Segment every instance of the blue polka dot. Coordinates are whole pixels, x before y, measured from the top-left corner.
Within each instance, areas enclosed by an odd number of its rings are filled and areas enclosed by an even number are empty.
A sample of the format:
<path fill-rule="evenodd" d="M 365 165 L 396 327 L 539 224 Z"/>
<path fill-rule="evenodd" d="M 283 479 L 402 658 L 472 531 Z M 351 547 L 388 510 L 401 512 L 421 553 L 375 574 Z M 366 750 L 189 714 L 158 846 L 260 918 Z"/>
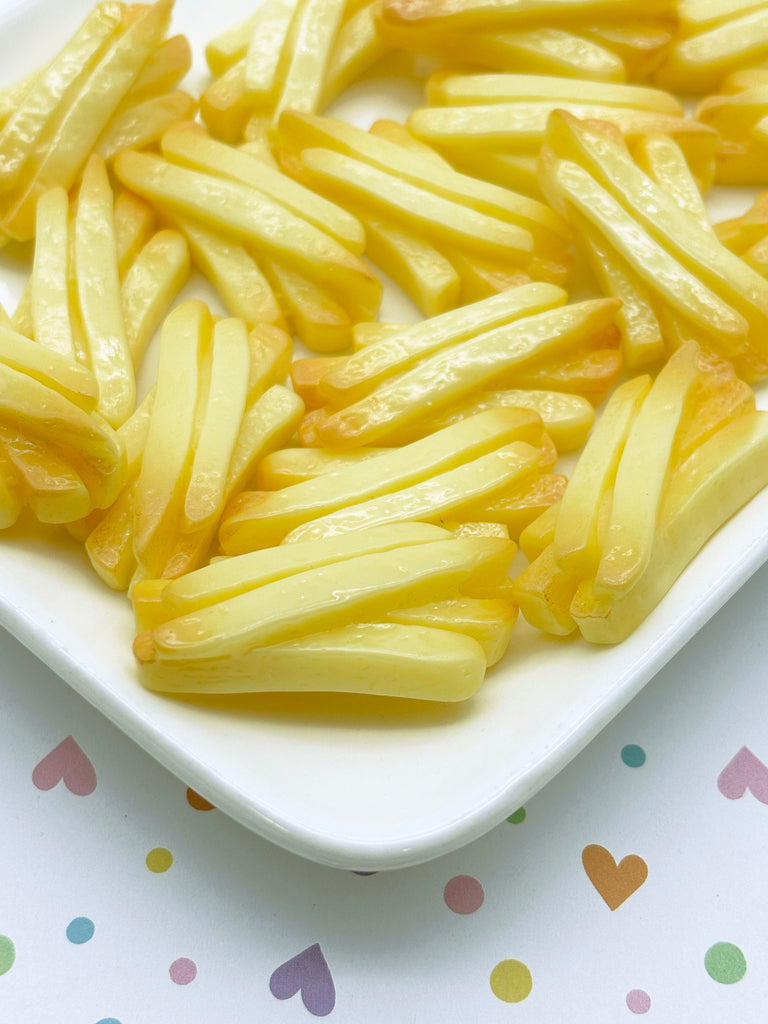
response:
<path fill-rule="evenodd" d="M 88 942 L 93 936 L 95 929 L 93 921 L 86 917 L 79 917 L 72 920 L 67 927 L 66 934 L 69 941 L 75 944 L 82 944 Z"/>
<path fill-rule="evenodd" d="M 645 763 L 646 755 L 643 748 L 634 744 L 628 744 L 623 747 L 621 751 L 621 758 L 624 764 L 630 767 L 640 767 Z"/>
<path fill-rule="evenodd" d="M 108 1018 L 104 1018 L 95 1023 L 97 1024 L 121 1024 L 121 1022 L 115 1018 L 110 1017 Z"/>

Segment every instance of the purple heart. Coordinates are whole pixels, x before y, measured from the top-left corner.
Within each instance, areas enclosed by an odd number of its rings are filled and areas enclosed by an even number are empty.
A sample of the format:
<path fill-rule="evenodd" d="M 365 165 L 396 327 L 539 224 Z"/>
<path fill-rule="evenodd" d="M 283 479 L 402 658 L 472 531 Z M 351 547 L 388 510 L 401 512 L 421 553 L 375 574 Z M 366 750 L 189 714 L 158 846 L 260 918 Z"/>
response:
<path fill-rule="evenodd" d="M 50 790 L 61 780 L 74 795 L 87 796 L 94 791 L 97 783 L 95 771 L 92 764 L 72 736 L 68 736 L 45 756 L 35 767 L 32 774 L 33 785 L 42 790 Z"/>
<path fill-rule="evenodd" d="M 319 944 L 315 943 L 281 965 L 272 973 L 269 984 L 270 990 L 277 999 L 288 999 L 301 990 L 302 1000 L 307 1010 L 315 1016 L 324 1016 L 330 1013 L 335 1005 L 335 989 L 331 974 Z"/>
<path fill-rule="evenodd" d="M 737 799 L 742 797 L 748 788 L 757 800 L 768 805 L 768 768 L 744 745 L 720 773 L 717 783 L 719 791 L 729 799 Z"/>

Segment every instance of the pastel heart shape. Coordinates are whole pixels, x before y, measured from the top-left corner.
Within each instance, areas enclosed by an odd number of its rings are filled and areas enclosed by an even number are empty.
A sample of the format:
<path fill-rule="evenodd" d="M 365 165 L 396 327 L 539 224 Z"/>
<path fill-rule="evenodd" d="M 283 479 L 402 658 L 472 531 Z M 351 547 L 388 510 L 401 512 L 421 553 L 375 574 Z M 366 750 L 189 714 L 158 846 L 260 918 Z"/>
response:
<path fill-rule="evenodd" d="M 745 745 L 738 752 L 720 773 L 717 782 L 718 790 L 727 798 L 733 800 L 741 798 L 748 788 L 758 801 L 768 805 L 768 767 L 753 754 Z"/>
<path fill-rule="evenodd" d="M 91 762 L 72 736 L 68 736 L 45 756 L 35 767 L 32 774 L 33 784 L 39 789 L 48 791 L 62 781 L 68 790 L 77 796 L 87 796 L 95 790 L 97 782 L 95 771 Z"/>
<path fill-rule="evenodd" d="M 335 988 L 331 974 L 319 944 L 315 943 L 281 965 L 271 975 L 269 984 L 270 990 L 275 997 L 282 1000 L 290 998 L 300 991 L 303 1003 L 307 1010 L 315 1016 L 324 1016 L 330 1013 L 335 1005 Z"/>
<path fill-rule="evenodd" d="M 624 857 L 618 864 L 607 849 L 596 844 L 586 846 L 582 852 L 582 862 L 587 875 L 597 891 L 611 910 L 615 910 L 645 882 L 648 874 L 647 864 L 640 856 L 633 854 Z"/>

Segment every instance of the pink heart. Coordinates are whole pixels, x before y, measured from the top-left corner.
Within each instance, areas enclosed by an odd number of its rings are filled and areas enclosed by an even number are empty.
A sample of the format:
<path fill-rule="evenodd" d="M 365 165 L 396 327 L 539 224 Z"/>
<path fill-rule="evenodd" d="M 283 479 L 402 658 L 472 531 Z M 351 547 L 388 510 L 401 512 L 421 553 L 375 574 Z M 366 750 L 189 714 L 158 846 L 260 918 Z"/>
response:
<path fill-rule="evenodd" d="M 271 976 L 269 986 L 272 993 L 277 999 L 289 999 L 300 990 L 304 1005 L 309 1012 L 316 1016 L 325 1016 L 333 1010 L 335 1003 L 335 988 L 331 974 L 319 944 L 315 943 L 278 967 Z"/>
<path fill-rule="evenodd" d="M 719 790 L 727 799 L 739 799 L 749 789 L 757 800 L 768 805 L 768 767 L 755 756 L 745 745 L 738 752 L 720 773 L 717 784 Z"/>
<path fill-rule="evenodd" d="M 33 785 L 42 790 L 50 790 L 61 780 L 74 795 L 85 796 L 91 794 L 95 789 L 97 784 L 96 775 L 93 765 L 72 736 L 68 736 L 45 756 L 35 767 L 32 774 Z"/>

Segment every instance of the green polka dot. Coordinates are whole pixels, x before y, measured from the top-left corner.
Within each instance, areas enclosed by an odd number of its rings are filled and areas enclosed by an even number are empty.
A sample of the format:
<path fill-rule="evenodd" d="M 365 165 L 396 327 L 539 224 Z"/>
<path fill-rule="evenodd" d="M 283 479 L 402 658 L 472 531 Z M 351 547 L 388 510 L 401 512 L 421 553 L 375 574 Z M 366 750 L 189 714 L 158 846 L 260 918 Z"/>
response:
<path fill-rule="evenodd" d="M 516 1003 L 525 1000 L 532 990 L 532 976 L 527 966 L 519 960 L 508 959 L 502 961 L 495 966 L 490 977 L 490 986 L 494 994 L 499 1000 L 509 1003 Z"/>
<path fill-rule="evenodd" d="M 630 767 L 640 767 L 645 763 L 646 757 L 645 751 L 641 746 L 634 744 L 628 744 L 623 747 L 621 751 L 621 758 L 624 764 Z"/>
<path fill-rule="evenodd" d="M 0 935 L 0 975 L 7 973 L 13 965 L 15 960 L 15 947 L 10 938 Z"/>
<path fill-rule="evenodd" d="M 173 857 L 170 851 L 165 848 L 155 848 L 146 855 L 146 864 L 148 869 L 154 873 L 162 873 L 168 870 L 171 866 L 173 862 Z"/>
<path fill-rule="evenodd" d="M 732 984 L 741 980 L 746 973 L 747 965 L 744 955 L 739 947 L 729 942 L 718 942 L 709 948 L 705 955 L 705 967 L 708 974 L 716 981 L 722 984 Z"/>
<path fill-rule="evenodd" d="M 526 820 L 526 813 L 525 808 L 521 807 L 516 811 L 512 814 L 507 817 L 507 822 L 514 824 L 519 824 Z"/>

